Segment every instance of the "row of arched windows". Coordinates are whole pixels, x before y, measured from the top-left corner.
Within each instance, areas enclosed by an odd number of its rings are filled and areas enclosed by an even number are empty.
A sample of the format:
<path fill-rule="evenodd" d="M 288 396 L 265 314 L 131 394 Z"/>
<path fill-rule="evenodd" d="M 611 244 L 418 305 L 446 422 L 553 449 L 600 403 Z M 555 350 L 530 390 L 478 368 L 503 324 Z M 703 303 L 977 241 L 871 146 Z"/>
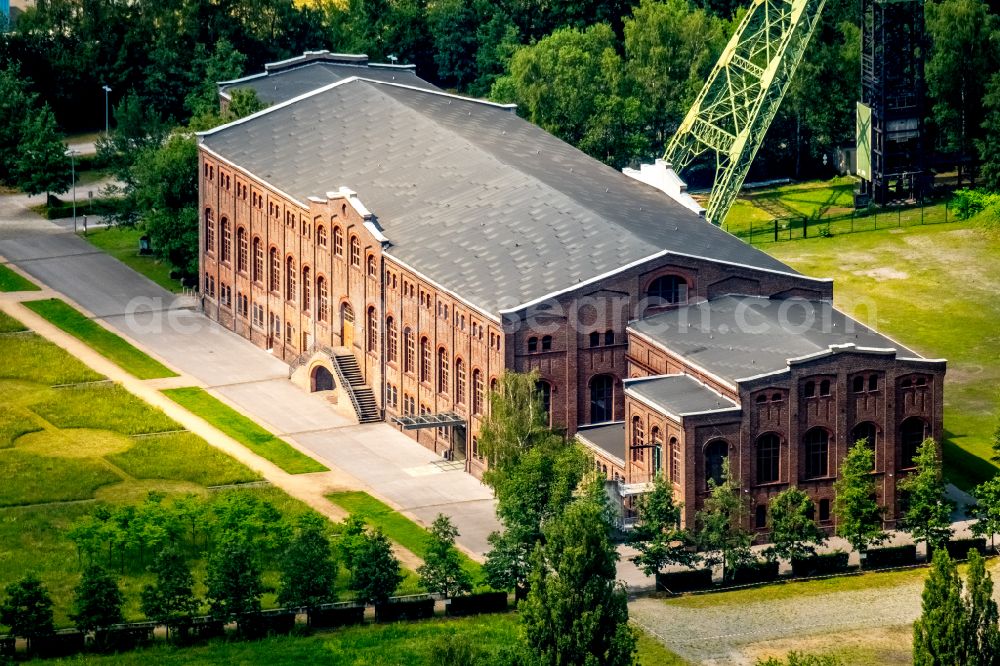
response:
<path fill-rule="evenodd" d="M 632 450 L 631 457 L 633 462 L 644 462 L 647 448 L 650 452 L 651 472 L 657 476 L 663 469 L 663 455 L 667 454 L 667 479 L 674 483 L 680 483 L 680 449 L 678 439 L 672 436 L 667 444 L 667 448 L 665 452 L 662 430 L 657 426 L 653 426 L 649 431 L 648 444 L 647 442 L 645 426 L 641 417 L 636 416 L 632 418 Z"/>

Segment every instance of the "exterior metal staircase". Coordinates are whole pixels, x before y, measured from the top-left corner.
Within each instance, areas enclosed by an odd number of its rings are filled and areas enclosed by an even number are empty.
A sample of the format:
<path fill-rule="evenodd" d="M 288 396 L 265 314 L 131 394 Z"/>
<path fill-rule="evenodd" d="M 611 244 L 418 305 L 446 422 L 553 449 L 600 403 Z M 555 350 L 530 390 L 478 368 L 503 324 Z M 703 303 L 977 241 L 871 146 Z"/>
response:
<path fill-rule="evenodd" d="M 365 385 L 363 376 L 354 355 L 347 352 L 347 354 L 334 354 L 332 357 L 345 390 L 350 395 L 360 423 L 369 423 L 381 421 L 382 416 L 372 389 Z"/>

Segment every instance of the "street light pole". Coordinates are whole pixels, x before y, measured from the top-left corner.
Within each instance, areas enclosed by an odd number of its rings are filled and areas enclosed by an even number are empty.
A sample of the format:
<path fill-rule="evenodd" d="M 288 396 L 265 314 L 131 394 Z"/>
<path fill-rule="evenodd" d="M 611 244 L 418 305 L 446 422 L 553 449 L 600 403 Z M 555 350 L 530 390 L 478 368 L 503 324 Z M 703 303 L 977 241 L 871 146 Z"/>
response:
<path fill-rule="evenodd" d="M 105 134 L 108 135 L 109 131 L 109 113 L 108 94 L 112 90 L 109 86 L 105 85 L 102 88 L 105 93 Z"/>
<path fill-rule="evenodd" d="M 76 192 L 75 165 L 75 156 L 79 153 L 73 149 L 68 149 L 65 154 L 71 157 L 71 176 L 73 188 L 73 192 L 72 196 L 73 202 L 73 212 L 74 234 L 77 230 Z"/>

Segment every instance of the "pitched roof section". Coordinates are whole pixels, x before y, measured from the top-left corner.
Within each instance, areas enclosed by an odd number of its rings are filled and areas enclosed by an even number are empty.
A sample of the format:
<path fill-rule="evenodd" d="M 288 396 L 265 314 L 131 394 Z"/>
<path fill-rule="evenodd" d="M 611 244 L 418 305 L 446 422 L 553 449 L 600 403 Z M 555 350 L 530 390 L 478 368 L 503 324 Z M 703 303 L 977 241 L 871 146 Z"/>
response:
<path fill-rule="evenodd" d="M 613 422 L 604 424 L 581 426 L 577 432 L 577 437 L 585 443 L 624 463 L 625 457 L 625 446 L 626 440 L 624 422 Z"/>
<path fill-rule="evenodd" d="M 715 391 L 690 375 L 677 374 L 624 380 L 625 392 L 632 394 L 646 402 L 661 409 L 666 413 L 679 418 L 684 416 L 724 410 L 739 410 L 737 403 Z"/>
<path fill-rule="evenodd" d="M 413 66 L 409 66 L 369 63 L 366 55 L 332 54 L 326 51 L 306 52 L 303 56 L 265 65 L 265 72 L 231 81 L 219 82 L 219 93 L 228 96 L 233 89 L 250 88 L 256 91 L 258 99 L 268 105 L 278 104 L 351 77 L 362 76 L 375 80 L 437 90 L 436 86 L 418 77 Z"/>
<path fill-rule="evenodd" d="M 921 358 L 918 354 L 842 313 L 828 302 L 799 299 L 771 300 L 766 298 L 727 296 L 663 312 L 631 323 L 630 328 L 693 364 L 734 385 L 736 381 L 786 369 L 790 361 L 831 351 L 831 347 L 849 345 L 872 350 L 892 350 L 899 358 Z"/>
<path fill-rule="evenodd" d="M 208 149 L 301 201 L 343 185 L 352 188 L 377 218 L 392 246 L 387 253 L 492 315 L 520 306 L 671 251 L 791 274 L 795 271 L 698 217 L 660 192 L 619 173 L 519 117 L 510 108 L 452 95 L 359 79 L 346 80 L 201 136 Z"/>

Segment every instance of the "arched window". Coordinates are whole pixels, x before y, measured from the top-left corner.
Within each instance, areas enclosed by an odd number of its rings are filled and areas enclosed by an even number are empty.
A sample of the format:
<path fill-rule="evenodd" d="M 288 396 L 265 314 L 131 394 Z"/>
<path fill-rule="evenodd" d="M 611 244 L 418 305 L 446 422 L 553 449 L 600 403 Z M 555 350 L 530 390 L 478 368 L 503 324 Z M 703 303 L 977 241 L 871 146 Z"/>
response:
<path fill-rule="evenodd" d="M 295 263 L 293 257 L 290 256 L 286 258 L 285 274 L 286 278 L 286 290 L 285 297 L 287 301 L 294 301 L 296 298 L 296 276 Z"/>
<path fill-rule="evenodd" d="M 728 456 L 728 443 L 723 440 L 714 440 L 706 445 L 704 450 L 705 462 L 705 487 L 710 490 L 713 486 L 721 485 L 724 481 L 724 462 Z"/>
<path fill-rule="evenodd" d="M 220 234 L 221 238 L 220 251 L 220 259 L 223 263 L 227 263 L 231 261 L 232 243 L 231 231 L 229 221 L 225 216 L 220 219 Z"/>
<path fill-rule="evenodd" d="M 439 393 L 448 394 L 449 372 L 449 363 L 446 348 L 440 347 L 437 354 L 438 376 L 438 385 L 437 389 Z"/>
<path fill-rule="evenodd" d="M 864 422 L 855 426 L 852 431 L 851 436 L 850 447 L 861 441 L 865 441 L 866 445 L 874 452 L 873 461 L 873 469 L 877 468 L 877 435 L 878 431 L 876 425 L 871 422 Z"/>
<path fill-rule="evenodd" d="M 376 352 L 378 345 L 378 323 L 376 309 L 372 306 L 370 306 L 367 311 L 367 319 L 366 323 L 367 327 L 367 333 L 366 337 L 367 343 L 367 352 Z"/>
<path fill-rule="evenodd" d="M 360 267 L 360 243 L 357 236 L 352 235 L 350 241 L 350 264 L 355 267 Z"/>
<path fill-rule="evenodd" d="M 804 386 L 804 397 L 809 398 L 815 397 L 815 392 L 816 388 L 815 386 L 815 382 L 811 381 L 807 381 Z"/>
<path fill-rule="evenodd" d="M 674 483 L 680 484 L 680 450 L 679 443 L 676 437 L 671 437 L 669 441 L 670 457 L 669 468 L 670 480 Z"/>
<path fill-rule="evenodd" d="M 551 425 L 551 398 L 552 388 L 550 382 L 543 380 L 538 380 L 536 383 L 536 390 L 539 396 L 544 416 L 545 425 Z"/>
<path fill-rule="evenodd" d="M 415 337 L 411 329 L 407 327 L 404 330 L 404 371 L 413 374 L 415 367 Z"/>
<path fill-rule="evenodd" d="M 311 314 L 311 287 L 312 283 L 311 278 L 311 272 L 309 267 L 303 267 L 302 272 L 302 310 L 307 315 Z"/>
<path fill-rule="evenodd" d="M 607 330 L 604 335 L 604 344 L 609 346 L 615 344 L 615 334 L 613 330 Z"/>
<path fill-rule="evenodd" d="M 484 402 L 484 382 L 482 373 L 479 369 L 474 369 L 472 374 L 473 388 L 473 399 L 472 410 L 474 414 L 483 414 Z"/>
<path fill-rule="evenodd" d="M 493 392 L 497 392 L 498 390 L 498 381 L 495 377 L 490 379 L 490 391 Z"/>
<path fill-rule="evenodd" d="M 211 253 L 215 251 L 215 224 L 211 208 L 205 208 L 205 251 Z"/>
<path fill-rule="evenodd" d="M 270 258 L 269 291 L 277 293 L 280 291 L 280 276 L 281 272 L 280 259 L 276 248 L 271 248 L 269 252 Z"/>
<path fill-rule="evenodd" d="M 245 228 L 241 227 L 237 231 L 237 269 L 239 272 L 246 273 L 248 269 L 248 264 L 249 246 L 247 232 Z"/>
<path fill-rule="evenodd" d="M 527 342 L 527 350 L 530 354 L 538 351 L 538 337 L 530 337 Z"/>
<path fill-rule="evenodd" d="M 900 427 L 900 468 L 905 469 L 914 467 L 918 449 L 920 445 L 928 436 L 928 430 L 926 422 L 922 419 L 918 417 L 910 417 L 903 421 Z"/>
<path fill-rule="evenodd" d="M 670 305 L 683 303 L 687 301 L 687 282 L 682 278 L 675 275 L 666 275 L 657 278 L 651 283 L 647 291 L 647 296 L 652 306 Z"/>
<path fill-rule="evenodd" d="M 368 255 L 367 260 L 367 276 L 373 278 L 377 276 L 377 267 L 376 260 L 374 255 Z"/>
<path fill-rule="evenodd" d="M 644 460 L 645 433 L 643 421 L 640 417 L 636 416 L 632 418 L 632 462 Z"/>
<path fill-rule="evenodd" d="M 327 322 L 329 317 L 329 297 L 328 284 L 325 277 L 319 276 L 317 279 L 317 286 L 318 308 L 317 316 L 319 321 L 323 322 Z"/>
<path fill-rule="evenodd" d="M 775 433 L 766 433 L 757 438 L 756 445 L 756 475 L 758 484 L 774 483 L 780 480 L 780 438 Z"/>
<path fill-rule="evenodd" d="M 420 381 L 430 383 L 432 379 L 431 354 L 429 342 L 427 337 L 422 337 L 420 343 L 420 368 L 419 377 Z"/>
<path fill-rule="evenodd" d="M 397 347 L 398 343 L 398 336 L 395 321 L 391 316 L 386 318 L 387 347 L 386 354 L 388 362 L 397 362 L 398 358 L 398 351 Z"/>
<path fill-rule="evenodd" d="M 253 243 L 253 262 L 252 279 L 255 283 L 259 283 L 263 280 L 264 266 L 264 257 L 262 243 L 260 238 L 254 238 Z"/>
<path fill-rule="evenodd" d="M 853 380 L 852 385 L 852 389 L 854 393 L 860 393 L 864 392 L 865 388 L 865 378 L 862 376 L 856 376 Z"/>
<path fill-rule="evenodd" d="M 455 393 L 455 400 L 456 404 L 464 405 L 466 401 L 466 370 L 464 362 L 460 358 L 455 361 L 456 380 Z"/>
<path fill-rule="evenodd" d="M 600 346 L 600 333 L 596 331 L 592 331 L 589 336 L 589 345 L 591 348 Z"/>
<path fill-rule="evenodd" d="M 824 477 L 828 475 L 829 448 L 829 435 L 825 429 L 816 427 L 806 432 L 803 441 L 804 448 L 805 478 L 813 478 Z"/>
<path fill-rule="evenodd" d="M 333 254 L 339 257 L 343 257 L 344 253 L 343 232 L 339 226 L 335 226 L 333 232 Z"/>
<path fill-rule="evenodd" d="M 650 435 L 652 450 L 653 474 L 658 476 L 662 468 L 662 432 L 658 426 L 654 426 L 651 430 Z"/>
<path fill-rule="evenodd" d="M 326 227 L 321 224 L 317 226 L 316 235 L 317 242 L 320 247 L 326 248 L 328 243 Z"/>
<path fill-rule="evenodd" d="M 552 346 L 552 336 L 548 335 L 542 337 L 541 343 L 541 347 L 542 351 L 546 351 L 551 350 Z M 481 338 L 481 332 L 480 335 Z"/>
<path fill-rule="evenodd" d="M 597 375 L 590 380 L 590 423 L 599 423 L 613 420 L 613 400 L 614 378 L 609 375 Z"/>
<path fill-rule="evenodd" d="M 831 395 L 831 384 L 830 380 L 823 380 L 820 384 L 820 396 L 824 397 Z"/>

